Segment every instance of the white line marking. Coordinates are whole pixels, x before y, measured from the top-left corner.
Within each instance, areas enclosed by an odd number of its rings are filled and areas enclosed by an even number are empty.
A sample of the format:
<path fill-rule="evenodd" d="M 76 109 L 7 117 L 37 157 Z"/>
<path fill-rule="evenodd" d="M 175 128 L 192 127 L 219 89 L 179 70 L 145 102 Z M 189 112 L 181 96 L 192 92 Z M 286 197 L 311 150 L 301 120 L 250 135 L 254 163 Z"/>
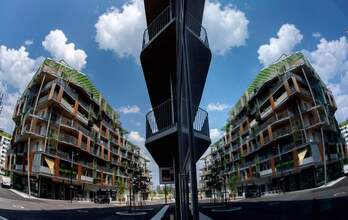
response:
<path fill-rule="evenodd" d="M 148 213 L 144 212 L 134 212 L 120 211 L 121 212 L 116 212 L 117 215 L 130 216 L 147 215 L 146 214 Z"/>
<path fill-rule="evenodd" d="M 169 207 L 169 205 L 165 205 L 155 216 L 150 219 L 153 220 L 161 220 L 161 219 Z"/>
<path fill-rule="evenodd" d="M 334 197 L 341 196 L 346 194 L 346 192 L 339 192 L 337 193 L 336 193 L 333 195 Z"/>
<path fill-rule="evenodd" d="M 0 216 L 0 220 L 9 220 L 7 218 Z"/>
<path fill-rule="evenodd" d="M 213 209 L 210 211 L 215 212 L 230 212 L 235 211 L 242 210 L 242 207 L 233 207 L 235 208 L 225 209 Z"/>
<path fill-rule="evenodd" d="M 78 213 L 88 213 L 88 210 L 77 210 Z"/>

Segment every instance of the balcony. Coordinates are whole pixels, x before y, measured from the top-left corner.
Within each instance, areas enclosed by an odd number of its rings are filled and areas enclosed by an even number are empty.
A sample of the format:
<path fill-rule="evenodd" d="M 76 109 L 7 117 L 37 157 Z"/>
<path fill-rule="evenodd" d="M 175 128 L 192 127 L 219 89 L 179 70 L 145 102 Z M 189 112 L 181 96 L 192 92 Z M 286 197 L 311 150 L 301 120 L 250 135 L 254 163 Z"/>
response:
<path fill-rule="evenodd" d="M 81 181 L 89 182 L 93 183 L 93 177 L 85 176 L 82 175 L 81 177 Z"/>
<path fill-rule="evenodd" d="M 170 5 L 162 11 L 148 26 L 143 35 L 143 41 L 142 48 L 144 49 L 155 37 L 161 33 L 161 31 L 165 29 L 171 22 L 175 20 L 175 17 L 174 10 Z M 206 47 L 209 47 L 208 39 L 206 30 L 205 29 L 192 15 L 188 13 L 187 15 L 186 22 L 186 26 L 187 30 L 194 34 L 197 38 L 199 38 Z"/>
<path fill-rule="evenodd" d="M 272 174 L 272 169 L 266 169 L 268 170 L 263 170 L 259 172 L 261 177 L 264 176 L 266 176 Z"/>
<path fill-rule="evenodd" d="M 288 96 L 286 92 L 285 92 L 275 101 L 275 105 L 276 107 L 282 103 Z"/>
<path fill-rule="evenodd" d="M 66 143 L 73 145 L 77 145 L 77 140 L 76 138 L 72 136 L 67 134 L 61 133 L 59 137 L 59 140 Z"/>
<path fill-rule="evenodd" d="M 299 164 L 300 166 L 305 165 L 311 163 L 315 162 L 314 161 L 313 157 L 308 157 L 306 158 L 305 158 L 301 161 L 300 159 Z"/>
<path fill-rule="evenodd" d="M 262 118 L 263 118 L 267 116 L 268 114 L 272 112 L 272 110 L 271 106 L 268 106 L 263 112 L 262 111 L 260 115 L 261 117 Z"/>
<path fill-rule="evenodd" d="M 155 108 L 146 115 L 146 138 L 148 138 L 173 127 L 176 125 L 176 118 L 173 110 L 174 106 L 174 102 L 170 99 Z M 209 136 L 208 113 L 204 110 L 198 107 L 193 107 L 196 113 L 194 117 L 193 126 L 194 131 L 200 134 L 205 136 Z"/>
<path fill-rule="evenodd" d="M 143 41 L 142 48 L 144 49 L 150 42 L 153 39 L 169 24 L 176 18 L 173 15 L 173 11 L 171 6 L 169 6 L 163 10 L 148 26 L 143 35 Z"/>
<path fill-rule="evenodd" d="M 71 106 L 63 97 L 61 100 L 61 104 L 70 112 L 74 111 L 73 110 L 72 104 Z"/>

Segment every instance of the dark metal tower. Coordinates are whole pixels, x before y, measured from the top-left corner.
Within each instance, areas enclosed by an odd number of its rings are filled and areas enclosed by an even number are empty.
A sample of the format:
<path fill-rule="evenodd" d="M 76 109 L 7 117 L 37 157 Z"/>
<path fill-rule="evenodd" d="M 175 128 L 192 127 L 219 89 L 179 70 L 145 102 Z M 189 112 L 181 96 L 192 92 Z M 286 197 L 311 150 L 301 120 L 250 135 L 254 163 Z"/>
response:
<path fill-rule="evenodd" d="M 146 16 L 148 27 L 144 32 L 143 47 L 140 57 L 151 103 L 153 108 L 146 116 L 146 146 L 149 151 L 160 167 L 174 167 L 175 175 L 176 203 L 176 219 L 188 219 L 190 198 L 188 193 L 191 192 L 192 215 L 194 219 L 198 219 L 197 196 L 196 162 L 210 145 L 208 118 L 207 112 L 198 107 L 200 102 L 210 64 L 211 56 L 206 31 L 201 25 L 205 0 L 164 0 L 158 1 L 144 0 Z"/>

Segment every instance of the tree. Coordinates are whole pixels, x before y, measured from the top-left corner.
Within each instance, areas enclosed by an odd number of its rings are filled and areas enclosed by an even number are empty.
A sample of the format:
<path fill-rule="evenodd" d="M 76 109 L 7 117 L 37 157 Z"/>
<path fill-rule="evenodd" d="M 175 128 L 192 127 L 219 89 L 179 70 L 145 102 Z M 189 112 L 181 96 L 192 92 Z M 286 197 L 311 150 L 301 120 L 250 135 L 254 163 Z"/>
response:
<path fill-rule="evenodd" d="M 229 177 L 228 182 L 228 187 L 230 191 L 231 195 L 232 193 L 235 198 L 236 188 L 236 184 L 238 180 L 238 177 L 235 175 L 233 175 Z"/>
<path fill-rule="evenodd" d="M 116 190 L 118 199 L 122 198 L 124 194 L 125 190 L 125 182 L 121 179 L 123 178 L 118 178 L 117 182 L 116 183 Z"/>

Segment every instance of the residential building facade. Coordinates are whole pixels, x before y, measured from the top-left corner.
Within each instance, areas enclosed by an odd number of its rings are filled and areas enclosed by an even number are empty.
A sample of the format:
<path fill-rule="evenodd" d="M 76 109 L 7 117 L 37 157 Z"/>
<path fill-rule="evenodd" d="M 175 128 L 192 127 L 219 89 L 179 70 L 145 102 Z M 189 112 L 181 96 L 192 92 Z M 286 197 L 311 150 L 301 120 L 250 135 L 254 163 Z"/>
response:
<path fill-rule="evenodd" d="M 207 194 L 211 194 L 214 188 L 221 189 L 231 176 L 238 176 L 237 186 L 238 194 L 242 195 L 248 186 L 255 185 L 262 192 L 277 190 L 288 191 L 310 188 L 323 184 L 325 180 L 324 159 L 326 164 L 327 181 L 334 179 L 342 174 L 343 160 L 347 154 L 334 114 L 337 108 L 333 96 L 303 54 L 298 52 L 282 58 L 275 63 L 263 69 L 249 86 L 247 90 L 230 112 L 230 117 L 225 128 L 226 135 L 211 147 L 210 161 L 204 169 L 200 180 L 205 182 L 205 189 Z"/>
<path fill-rule="evenodd" d="M 30 179 L 30 188 L 33 194 L 40 197 L 56 199 L 83 199 L 92 199 L 98 190 L 110 191 L 114 199 L 121 181 L 126 188 L 134 185 L 141 186 L 141 192 L 146 193 L 149 189 L 150 178 L 146 163 L 149 161 L 141 154 L 140 149 L 126 139 L 117 114 L 107 102 L 86 75 L 70 67 L 63 61 L 59 62 L 46 58 L 17 102 L 13 115 L 13 119 L 16 125 L 13 134 L 12 145 L 7 160 L 7 168 L 12 175 L 14 187 L 21 190 L 28 191 L 27 176 L 29 172 Z M 74 189 L 70 196 L 70 184 Z"/>
<path fill-rule="evenodd" d="M 4 170 L 5 169 L 5 165 L 7 150 L 9 149 L 12 136 L 6 132 L 2 130 L 0 130 L 0 170 Z"/>
<path fill-rule="evenodd" d="M 348 120 L 343 122 L 339 125 L 341 132 L 343 138 L 344 138 L 346 145 L 347 148 L 348 146 Z"/>

